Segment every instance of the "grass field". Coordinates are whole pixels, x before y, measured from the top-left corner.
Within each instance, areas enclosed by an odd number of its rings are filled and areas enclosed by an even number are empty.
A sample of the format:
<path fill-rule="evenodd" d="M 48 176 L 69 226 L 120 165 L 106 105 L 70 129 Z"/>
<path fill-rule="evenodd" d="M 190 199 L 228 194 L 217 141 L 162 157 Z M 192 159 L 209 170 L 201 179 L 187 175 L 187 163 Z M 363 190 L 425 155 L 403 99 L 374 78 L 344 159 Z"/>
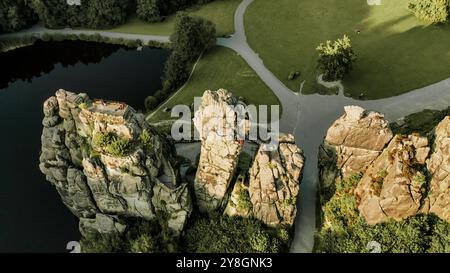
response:
<path fill-rule="evenodd" d="M 241 0 L 218 0 L 199 7 L 194 7 L 187 10 L 189 14 L 199 16 L 209 20 L 216 24 L 217 36 L 225 36 L 234 33 L 234 13 Z M 154 23 L 148 23 L 139 19 L 135 16 L 131 17 L 126 24 L 120 26 L 110 30 L 114 32 L 137 34 L 162 35 L 171 35 L 174 25 L 174 20 L 175 16 L 174 15 L 167 18 L 162 22 Z"/>
<path fill-rule="evenodd" d="M 151 121 L 155 122 L 162 120 L 170 119 L 170 114 L 160 110 L 167 107 L 171 108 L 176 105 L 180 104 L 191 105 L 195 96 L 201 96 L 205 90 L 216 90 L 222 88 L 232 92 L 237 97 L 241 96 L 245 98 L 248 104 L 258 105 L 262 104 L 273 105 L 279 105 L 280 103 L 272 91 L 263 83 L 252 69 L 233 51 L 229 49 L 221 47 L 215 47 L 204 55 L 198 64 L 191 78 L 183 89 L 163 104 L 159 111 L 153 115 Z"/>
<path fill-rule="evenodd" d="M 318 56 L 315 48 L 323 41 L 336 39 L 344 34 L 348 34 L 359 57 L 353 71 L 343 82 L 346 92 L 355 97 L 362 93 L 366 99 L 372 99 L 393 96 L 446 79 L 450 76 L 450 24 L 438 26 L 427 26 L 411 15 L 407 9 L 407 0 L 382 0 L 382 6 L 369 6 L 365 0 L 257 0 L 248 8 L 245 19 L 247 37 L 250 45 L 262 58 L 266 66 L 290 88 L 297 91 L 302 81 L 306 80 L 303 93 L 314 93 L 324 88 L 317 87 L 316 80 L 317 75 L 316 64 Z M 298 79 L 291 81 L 287 79 L 289 72 L 299 70 L 302 74 Z M 357 29 L 361 30 L 360 34 L 355 33 Z"/>

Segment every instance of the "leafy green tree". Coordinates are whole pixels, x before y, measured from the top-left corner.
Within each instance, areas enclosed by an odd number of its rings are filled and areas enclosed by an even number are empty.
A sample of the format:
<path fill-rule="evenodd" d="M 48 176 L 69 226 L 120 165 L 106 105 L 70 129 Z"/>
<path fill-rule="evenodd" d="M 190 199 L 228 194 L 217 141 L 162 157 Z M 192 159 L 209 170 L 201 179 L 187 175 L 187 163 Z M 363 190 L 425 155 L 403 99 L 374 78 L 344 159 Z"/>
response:
<path fill-rule="evenodd" d="M 356 60 L 356 55 L 352 49 L 351 42 L 348 36 L 344 35 L 343 37 L 333 42 L 329 41 L 325 43 L 321 43 L 316 49 L 319 53 L 318 67 L 322 73 L 324 81 L 335 81 L 343 79 L 345 75 L 349 73 L 353 69 L 353 64 Z"/>
<path fill-rule="evenodd" d="M 211 22 L 198 17 L 192 17 L 183 12 L 177 14 L 174 32 L 170 38 L 172 43 L 172 53 L 166 62 L 163 79 L 163 87 L 164 91 L 172 91 L 183 85 L 188 78 L 190 73 L 189 70 L 193 61 L 206 49 L 208 49 L 212 45 L 215 40 L 215 25 Z M 157 98 L 159 97 L 155 94 Z"/>
<path fill-rule="evenodd" d="M 66 0 L 32 0 L 31 5 L 36 13 L 38 14 L 40 20 L 44 23 L 46 27 L 53 28 L 63 27 L 66 26 L 68 19 L 68 11 L 74 7 L 68 6 Z"/>
<path fill-rule="evenodd" d="M 450 15 L 450 1 L 446 0 L 410 0 L 408 7 L 411 12 L 418 18 L 426 22 L 435 24 L 438 23 L 444 23 L 449 21 Z"/>
<path fill-rule="evenodd" d="M 187 60 L 191 61 L 199 56 L 201 52 L 211 46 L 212 46 L 216 34 L 215 25 L 211 22 L 202 18 L 189 16 L 185 12 L 181 12 L 176 15 L 174 32 L 171 36 L 170 39 L 173 45 L 172 47 L 173 51 L 183 56 Z"/>
<path fill-rule="evenodd" d="M 174 90 L 179 87 L 183 85 L 184 82 L 188 79 L 189 75 L 188 61 L 184 55 L 184 54 L 174 51 L 169 57 L 165 64 L 163 80 L 163 87 L 165 91 L 162 92 L 165 98 L 169 91 L 170 90 Z M 158 98 L 159 101 L 163 100 L 164 98 Z M 155 96 L 157 99 L 158 97 L 156 93 Z"/>
<path fill-rule="evenodd" d="M 32 8 L 28 5 L 26 0 L 0 0 L 0 32 L 12 32 L 20 30 L 29 26 L 37 21 L 37 17 Z"/>
<path fill-rule="evenodd" d="M 160 7 L 159 9 L 160 3 L 159 5 L 160 0 L 137 0 L 137 9 L 136 11 L 139 18 L 148 22 L 156 22 L 161 21 L 162 17 L 161 16 Z"/>
<path fill-rule="evenodd" d="M 36 13 L 38 14 L 40 19 L 48 28 L 74 27 L 107 28 L 124 23 L 127 15 L 127 9 L 129 2 L 126 0 L 81 0 L 81 5 L 68 5 L 66 0 L 32 0 L 31 4 Z"/>

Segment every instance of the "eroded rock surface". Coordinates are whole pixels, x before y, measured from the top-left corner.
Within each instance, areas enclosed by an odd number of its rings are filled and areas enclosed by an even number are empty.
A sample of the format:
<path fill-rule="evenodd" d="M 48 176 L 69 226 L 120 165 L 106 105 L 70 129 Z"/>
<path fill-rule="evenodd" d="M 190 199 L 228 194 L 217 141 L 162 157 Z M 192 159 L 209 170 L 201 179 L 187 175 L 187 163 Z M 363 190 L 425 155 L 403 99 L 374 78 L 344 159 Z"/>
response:
<path fill-rule="evenodd" d="M 426 178 L 423 172 L 423 168 L 430 149 L 427 138 L 414 135 L 404 137 L 397 134 L 392 140 L 383 152 L 371 165 L 364 174 L 356 188 L 355 193 L 359 200 L 359 204 L 358 208 L 361 214 L 369 224 L 375 224 L 390 219 L 400 220 L 413 215 L 417 214 L 422 205 L 426 188 Z"/>
<path fill-rule="evenodd" d="M 237 99 L 229 92 L 223 89 L 216 91 L 206 91 L 203 95 L 200 107 L 196 112 L 193 121 L 200 135 L 201 143 L 201 152 L 194 184 L 197 203 L 201 211 L 211 211 L 216 209 L 221 205 L 235 172 L 236 167 L 240 153 L 242 149 L 242 142 L 238 140 L 239 133 L 238 114 L 235 110 L 235 107 L 238 103 Z"/>
<path fill-rule="evenodd" d="M 368 167 L 380 154 L 388 142 L 392 139 L 393 135 L 388 123 L 382 114 L 375 112 L 367 112 L 363 108 L 356 106 L 346 106 L 344 115 L 334 122 L 328 131 L 324 141 L 319 150 L 320 177 L 322 190 L 332 187 L 336 178 L 345 178 L 350 176 L 355 173 L 364 172 Z"/>
<path fill-rule="evenodd" d="M 44 104 L 44 114 L 42 139 L 42 152 L 40 158 L 40 169 L 46 176 L 47 180 L 55 186 L 64 202 L 76 216 L 80 217 L 80 227 L 94 228 L 110 222 L 121 217 L 132 217 L 150 220 L 154 218 L 157 210 L 165 210 L 170 216 L 170 225 L 177 233 L 181 230 L 191 211 L 191 206 L 187 186 L 178 184 L 178 172 L 175 166 L 173 147 L 157 132 L 145 122 L 144 117 L 126 104 L 99 100 L 91 101 L 86 94 L 76 94 L 59 89 L 54 97 L 49 98 Z M 174 202 L 180 201 L 176 208 Z"/>
<path fill-rule="evenodd" d="M 430 208 L 430 212 L 435 214 L 446 221 L 450 222 L 450 118 L 448 115 L 435 129 L 435 136 L 434 151 L 427 163 L 428 169 L 432 176 L 430 184 L 429 204 Z"/>
<path fill-rule="evenodd" d="M 390 219 L 399 220 L 421 213 L 432 213 L 445 220 L 450 222 L 450 149 L 450 118 L 446 117 L 435 129 L 435 141 L 432 152 L 427 138 L 415 133 L 410 135 L 397 135 L 393 137 L 388 124 L 381 114 L 371 112 L 367 113 L 361 107 L 345 107 L 346 114 L 336 121 L 329 130 L 319 153 L 319 163 L 321 186 L 321 201 L 325 203 L 333 192 L 333 187 L 336 179 L 343 179 L 353 174 L 360 173 L 362 177 L 354 191 L 359 212 L 368 224 L 376 224 Z"/>
<path fill-rule="evenodd" d="M 266 150 L 262 145 L 256 155 L 252 168 L 251 167 L 250 173 L 249 191 L 251 202 L 253 205 L 253 216 L 267 224 L 273 226 L 281 224 L 293 225 L 295 218 L 297 197 L 299 193 L 299 189 L 300 181 L 304 164 L 304 159 L 302 151 L 296 146 L 292 135 L 280 137 L 278 149 L 272 150 Z"/>

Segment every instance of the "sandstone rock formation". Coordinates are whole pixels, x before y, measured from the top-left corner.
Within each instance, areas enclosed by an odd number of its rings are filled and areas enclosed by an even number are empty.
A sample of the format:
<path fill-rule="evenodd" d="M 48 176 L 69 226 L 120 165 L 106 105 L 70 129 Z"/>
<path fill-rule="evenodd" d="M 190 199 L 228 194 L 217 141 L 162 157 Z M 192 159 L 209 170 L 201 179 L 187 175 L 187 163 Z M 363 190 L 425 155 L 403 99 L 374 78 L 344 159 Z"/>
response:
<path fill-rule="evenodd" d="M 335 179 L 339 177 L 344 178 L 356 173 L 364 172 L 371 163 L 376 159 L 393 136 L 388 124 L 383 115 L 376 112 L 367 112 L 363 108 L 356 106 L 346 106 L 344 115 L 334 122 L 328 130 L 325 140 L 321 146 L 319 151 L 320 177 L 322 190 L 333 186 Z"/>
<path fill-rule="evenodd" d="M 265 223 L 273 226 L 281 224 L 293 225 L 296 214 L 296 203 L 299 192 L 299 186 L 304 164 L 303 152 L 295 145 L 294 137 L 291 134 L 286 136 L 281 136 L 279 140 L 279 145 L 277 149 L 273 151 L 266 151 L 262 146 L 258 151 L 252 167 L 250 171 L 249 194 L 253 205 L 253 213 L 254 217 L 261 220 Z"/>
<path fill-rule="evenodd" d="M 407 137 L 396 135 L 383 152 L 370 166 L 364 174 L 356 188 L 355 193 L 359 200 L 359 204 L 358 208 L 361 214 L 369 224 L 374 224 L 391 219 L 399 220 L 417 214 L 423 202 L 426 185 L 425 175 L 421 170 L 425 164 L 425 160 L 428 156 L 429 150 L 427 138 L 415 135 L 411 135 Z"/>
<path fill-rule="evenodd" d="M 234 109 L 238 103 L 237 99 L 229 92 L 223 89 L 216 91 L 205 91 L 201 103 L 200 107 L 196 112 L 193 121 L 201 140 L 201 152 L 195 180 L 194 184 L 197 201 L 200 211 L 211 211 L 216 209 L 221 205 L 233 177 L 242 145 L 238 138 L 240 132 L 237 115 L 240 114 Z"/>
<path fill-rule="evenodd" d="M 178 184 L 178 172 L 175 166 L 173 149 L 160 134 L 145 122 L 144 117 L 129 106 L 121 103 L 92 100 L 85 94 L 76 94 L 59 89 L 54 97 L 49 98 L 44 104 L 44 114 L 42 140 L 42 150 L 40 158 L 40 169 L 46 176 L 47 180 L 55 186 L 65 204 L 76 216 L 80 217 L 80 227 L 82 231 L 96 228 L 100 232 L 117 229 L 122 231 L 122 225 L 117 222 L 120 217 L 134 217 L 148 219 L 153 219 L 158 211 L 163 211 L 170 215 L 169 225 L 177 232 L 181 231 L 191 211 L 191 205 L 187 186 Z"/>
<path fill-rule="evenodd" d="M 429 204 L 430 208 L 430 212 L 435 214 L 446 221 L 450 222 L 450 118 L 448 115 L 435 129 L 435 138 L 434 151 L 427 163 L 428 170 L 432 174 L 432 178 L 430 184 Z"/>
<path fill-rule="evenodd" d="M 376 224 L 390 219 L 399 220 L 421 213 L 433 213 L 445 220 L 450 222 L 450 183 L 449 174 L 450 152 L 449 148 L 450 140 L 450 118 L 446 117 L 435 129 L 435 137 L 434 152 L 430 155 L 431 150 L 427 138 L 417 134 L 393 136 L 388 124 L 381 114 L 375 113 L 367 113 L 362 107 L 345 107 L 345 114 L 335 122 L 329 130 L 319 153 L 319 161 L 320 179 L 322 191 L 321 201 L 326 202 L 336 179 L 344 179 L 355 173 L 361 173 L 362 177 L 354 191 L 359 212 L 368 224 Z M 430 182 L 428 175 L 432 176 Z"/>
<path fill-rule="evenodd" d="M 200 134 L 200 138 L 202 142 L 199 163 L 195 180 L 195 192 L 200 210 L 209 212 L 217 209 L 227 201 L 224 214 L 231 216 L 254 217 L 269 225 L 275 226 L 280 224 L 293 225 L 296 213 L 296 203 L 299 192 L 299 186 L 304 163 L 302 152 L 296 145 L 292 135 L 279 135 L 279 146 L 273 150 L 266 149 L 266 144 L 261 145 L 254 159 L 251 168 L 240 174 L 235 179 L 235 172 L 244 142 L 240 140 L 240 136 L 245 136 L 250 125 L 245 119 L 243 111 L 237 107 L 239 101 L 229 92 L 222 89 L 217 91 L 206 91 L 203 96 L 201 105 L 194 118 L 194 123 Z"/>

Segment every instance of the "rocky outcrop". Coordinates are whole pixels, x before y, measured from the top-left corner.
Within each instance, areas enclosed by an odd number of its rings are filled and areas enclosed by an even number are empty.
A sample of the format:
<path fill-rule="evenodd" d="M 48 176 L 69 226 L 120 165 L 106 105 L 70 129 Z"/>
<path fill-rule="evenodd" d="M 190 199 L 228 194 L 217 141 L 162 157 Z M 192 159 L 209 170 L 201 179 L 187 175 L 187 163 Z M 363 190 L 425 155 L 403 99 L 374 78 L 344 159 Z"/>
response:
<path fill-rule="evenodd" d="M 430 212 L 435 214 L 446 221 L 450 222 L 450 118 L 448 115 L 435 129 L 435 136 L 434 151 L 427 163 L 428 170 L 432 176 L 430 184 L 429 202 Z"/>
<path fill-rule="evenodd" d="M 381 153 L 387 143 L 392 139 L 393 135 L 388 123 L 382 114 L 375 112 L 367 112 L 363 108 L 356 106 L 346 106 L 344 115 L 334 122 L 328 131 L 324 141 L 319 150 L 319 163 L 321 187 L 323 191 L 333 187 L 336 178 L 345 178 L 356 173 L 364 172 L 368 167 Z"/>
<path fill-rule="evenodd" d="M 76 94 L 59 89 L 54 97 L 49 98 L 44 104 L 44 113 L 40 169 L 57 189 L 63 201 L 80 220 L 80 227 L 91 229 L 98 226 L 112 226 L 110 222 L 123 217 L 132 217 L 150 220 L 154 218 L 156 211 L 163 210 L 169 213 L 171 221 L 169 225 L 180 232 L 191 211 L 191 205 L 187 186 L 178 184 L 178 172 L 175 165 L 173 149 L 159 133 L 146 123 L 144 117 L 126 104 L 99 100 L 91 101 L 86 94 Z"/>
<path fill-rule="evenodd" d="M 253 216 L 267 224 L 273 226 L 281 224 L 293 225 L 296 213 L 296 203 L 299 192 L 299 186 L 304 163 L 304 159 L 302 151 L 295 145 L 294 137 L 292 135 L 280 136 L 278 149 L 272 150 L 267 150 L 262 146 L 257 153 L 252 167 L 250 171 L 249 193 L 253 209 Z"/>
<path fill-rule="evenodd" d="M 197 201 L 200 211 L 212 211 L 216 209 L 221 205 L 234 174 L 240 153 L 242 149 L 242 143 L 238 138 L 239 134 L 238 113 L 235 109 L 238 101 L 231 93 L 223 89 L 216 91 L 206 91 L 203 95 L 200 107 L 196 112 L 193 120 L 196 128 L 198 130 L 201 142 L 201 152 L 194 184 Z"/>
<path fill-rule="evenodd" d="M 424 201 L 424 195 L 426 188 L 426 177 L 422 170 L 429 152 L 428 142 L 427 138 L 414 135 L 404 137 L 397 134 L 392 140 L 383 152 L 370 166 L 364 174 L 356 188 L 355 193 L 359 201 L 359 209 L 361 216 L 365 218 L 368 224 L 374 224 L 391 219 L 400 220 L 418 213 Z"/>
<path fill-rule="evenodd" d="M 154 194 L 152 198 L 152 203 L 155 209 L 155 212 L 163 215 L 164 218 L 166 218 L 169 228 L 177 235 L 182 231 L 185 225 L 187 219 L 192 211 L 192 204 L 188 186 L 187 184 L 183 184 L 176 189 L 172 189 L 161 183 L 157 183 L 153 188 Z"/>
<path fill-rule="evenodd" d="M 120 220 L 115 217 L 99 213 L 95 215 L 95 218 L 80 218 L 79 227 L 80 232 L 84 238 L 91 238 L 97 234 L 97 233 L 109 235 L 116 234 L 122 234 L 127 228 L 126 224 L 121 222 Z"/>
<path fill-rule="evenodd" d="M 450 120 L 447 116 L 435 129 L 435 137 L 434 152 L 430 154 L 431 149 L 427 138 L 416 133 L 408 135 L 397 135 L 393 137 L 388 124 L 380 113 L 368 113 L 359 107 L 346 107 L 344 116 L 337 120 L 329 130 L 319 153 L 319 166 L 322 191 L 321 202 L 326 202 L 337 178 L 344 179 L 355 173 L 361 173 L 362 177 L 353 192 L 356 198 L 358 211 L 368 224 L 376 224 L 390 219 L 399 220 L 421 213 L 433 213 L 445 220 L 450 222 L 450 189 L 449 168 Z"/>

